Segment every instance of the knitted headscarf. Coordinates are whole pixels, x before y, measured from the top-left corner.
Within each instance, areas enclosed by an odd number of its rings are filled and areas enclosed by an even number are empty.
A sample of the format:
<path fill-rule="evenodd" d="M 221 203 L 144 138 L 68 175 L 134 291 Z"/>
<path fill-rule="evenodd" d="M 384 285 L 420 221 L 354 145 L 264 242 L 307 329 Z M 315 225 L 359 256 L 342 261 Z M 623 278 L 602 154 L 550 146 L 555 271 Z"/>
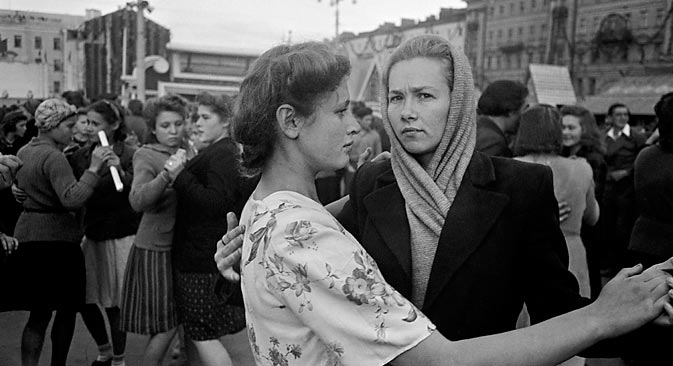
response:
<path fill-rule="evenodd" d="M 411 236 L 412 274 L 412 302 L 418 306 L 422 307 L 432 266 L 440 235 L 447 214 L 453 202 L 471 159 L 476 143 L 476 116 L 474 94 L 474 86 L 471 69 L 465 55 L 444 39 L 433 35 L 424 35 L 407 40 L 392 54 L 384 74 L 381 93 L 381 109 L 386 131 L 391 138 L 391 163 L 398 184 L 405 201 Z M 448 61 L 453 72 L 449 114 L 443 133 L 442 138 L 425 170 L 416 159 L 405 150 L 395 133 L 388 114 L 388 79 L 391 67 L 397 62 L 418 57 Z M 443 54 L 436 54 L 443 49 Z"/>
<path fill-rule="evenodd" d="M 76 108 L 62 100 L 53 98 L 46 100 L 39 105 L 35 112 L 35 124 L 38 129 L 42 131 L 48 131 L 58 126 L 64 120 L 76 114 Z"/>

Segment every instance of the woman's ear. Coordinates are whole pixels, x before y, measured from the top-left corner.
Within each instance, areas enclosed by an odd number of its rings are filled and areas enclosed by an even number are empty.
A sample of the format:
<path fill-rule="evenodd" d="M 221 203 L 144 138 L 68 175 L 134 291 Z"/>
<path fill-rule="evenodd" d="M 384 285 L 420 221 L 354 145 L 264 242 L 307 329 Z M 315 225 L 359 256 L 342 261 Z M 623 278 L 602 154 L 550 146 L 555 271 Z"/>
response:
<path fill-rule="evenodd" d="M 299 137 L 299 134 L 304 122 L 304 119 L 297 115 L 296 111 L 292 105 L 286 104 L 282 104 L 276 111 L 276 118 L 280 131 L 287 137 L 291 139 L 295 139 Z"/>

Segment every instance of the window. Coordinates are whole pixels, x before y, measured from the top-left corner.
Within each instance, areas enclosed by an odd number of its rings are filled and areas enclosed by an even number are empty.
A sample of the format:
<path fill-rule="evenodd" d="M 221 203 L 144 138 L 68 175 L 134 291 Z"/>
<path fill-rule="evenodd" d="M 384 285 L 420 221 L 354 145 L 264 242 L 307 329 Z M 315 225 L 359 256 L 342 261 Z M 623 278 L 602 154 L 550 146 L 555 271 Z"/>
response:
<path fill-rule="evenodd" d="M 518 34 L 520 37 L 523 36 L 523 27 L 519 27 L 518 30 Z"/>
<path fill-rule="evenodd" d="M 522 65 L 522 58 L 520 53 L 516 55 L 516 67 L 517 69 L 521 69 Z"/>
<path fill-rule="evenodd" d="M 648 10 L 645 9 L 640 11 L 640 17 L 641 27 L 645 28 L 648 27 Z"/>
<path fill-rule="evenodd" d="M 487 63 L 487 68 L 491 69 L 492 67 L 492 56 L 488 56 Z"/>
<path fill-rule="evenodd" d="M 600 24 L 600 18 L 596 16 L 593 20 L 593 30 L 594 32 L 599 30 Z"/>
<path fill-rule="evenodd" d="M 56 94 L 60 94 L 61 92 L 61 85 L 60 81 L 54 81 L 53 84 L 53 92 Z"/>
<path fill-rule="evenodd" d="M 497 34 L 497 38 L 500 39 L 502 38 L 502 29 L 499 29 Z"/>
<path fill-rule="evenodd" d="M 500 69 L 501 67 L 501 60 L 500 56 L 497 56 L 496 59 L 496 69 Z"/>
<path fill-rule="evenodd" d="M 14 38 L 14 48 L 21 48 L 22 46 L 22 36 L 20 35 L 15 35 Z"/>
<path fill-rule="evenodd" d="M 61 38 L 57 37 L 56 36 L 53 40 L 53 49 L 56 50 L 61 50 Z"/>
<path fill-rule="evenodd" d="M 504 5 L 500 5 L 499 10 L 499 15 L 504 15 L 505 11 L 505 9 Z"/>
<path fill-rule="evenodd" d="M 656 16 L 656 20 L 657 24 L 659 24 L 663 21 L 664 15 L 664 9 L 662 8 L 658 8 L 657 11 Z"/>
<path fill-rule="evenodd" d="M 508 39 L 511 40 L 513 36 L 513 28 L 509 28 L 511 29 L 508 29 Z"/>
<path fill-rule="evenodd" d="M 595 94 L 596 84 L 596 79 L 594 78 L 589 78 L 589 81 L 588 94 L 591 95 Z"/>
<path fill-rule="evenodd" d="M 531 8 L 534 8 L 532 9 L 536 8 L 536 0 L 531 0 Z"/>
<path fill-rule="evenodd" d="M 492 6 L 490 7 L 489 8 L 489 17 L 493 17 L 494 15 L 494 7 Z"/>
<path fill-rule="evenodd" d="M 55 59 L 54 62 L 54 71 L 57 72 L 62 72 L 63 70 L 63 64 L 62 60 L 58 59 Z"/>
<path fill-rule="evenodd" d="M 493 31 L 489 31 L 489 35 L 488 39 L 491 40 L 493 39 Z"/>
<path fill-rule="evenodd" d="M 36 36 L 34 40 L 34 48 L 37 49 L 41 49 L 42 47 L 42 38 L 40 36 Z"/>
<path fill-rule="evenodd" d="M 546 31 L 547 33 L 547 26 L 546 24 L 542 24 L 540 30 L 541 28 L 541 36 L 543 39 L 547 36 Z"/>
<path fill-rule="evenodd" d="M 579 21 L 579 26 L 580 30 L 584 30 L 586 26 L 586 18 L 582 17 L 581 17 Z"/>
<path fill-rule="evenodd" d="M 529 32 L 529 33 L 532 39 L 532 36 L 534 36 L 535 32 L 535 25 L 530 25 Z"/>
<path fill-rule="evenodd" d="M 515 5 L 514 3 L 510 3 L 510 16 L 513 15 L 514 15 L 515 11 Z"/>
<path fill-rule="evenodd" d="M 520 12 L 523 14 L 525 11 L 525 5 L 523 1 L 521 1 L 520 4 Z"/>

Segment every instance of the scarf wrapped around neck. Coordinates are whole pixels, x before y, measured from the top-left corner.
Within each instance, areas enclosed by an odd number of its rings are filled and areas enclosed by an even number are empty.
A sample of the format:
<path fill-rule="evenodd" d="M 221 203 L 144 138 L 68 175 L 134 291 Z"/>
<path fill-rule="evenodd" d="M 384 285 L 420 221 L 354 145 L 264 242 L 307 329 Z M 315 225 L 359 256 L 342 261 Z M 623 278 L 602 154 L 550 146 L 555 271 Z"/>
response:
<path fill-rule="evenodd" d="M 422 308 L 429 278 L 440 235 L 447 214 L 450 209 L 469 164 L 476 144 L 476 115 L 474 95 L 474 86 L 471 69 L 464 53 L 452 46 L 451 53 L 453 60 L 453 88 L 450 95 L 450 107 L 448 117 L 441 140 L 427 167 L 423 168 L 415 158 L 405 150 L 395 133 L 388 115 L 388 92 L 387 85 L 382 86 L 381 98 L 382 114 L 386 131 L 391 138 L 391 163 L 398 185 L 403 196 L 411 234 L 412 280 L 412 301 L 417 307 Z"/>

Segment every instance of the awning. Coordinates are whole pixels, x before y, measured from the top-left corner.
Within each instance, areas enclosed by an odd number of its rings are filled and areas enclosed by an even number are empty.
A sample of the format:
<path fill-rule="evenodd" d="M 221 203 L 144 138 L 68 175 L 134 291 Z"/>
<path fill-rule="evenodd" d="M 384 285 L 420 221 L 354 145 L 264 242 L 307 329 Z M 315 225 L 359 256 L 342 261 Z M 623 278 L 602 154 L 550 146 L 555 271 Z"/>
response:
<path fill-rule="evenodd" d="M 588 97 L 580 104 L 591 111 L 592 113 L 604 115 L 612 104 L 619 103 L 625 104 L 634 115 L 654 115 L 654 105 L 658 102 L 662 95 L 673 91 L 673 74 L 665 74 L 650 76 L 639 76 L 626 77 L 605 86 L 600 94 Z"/>

